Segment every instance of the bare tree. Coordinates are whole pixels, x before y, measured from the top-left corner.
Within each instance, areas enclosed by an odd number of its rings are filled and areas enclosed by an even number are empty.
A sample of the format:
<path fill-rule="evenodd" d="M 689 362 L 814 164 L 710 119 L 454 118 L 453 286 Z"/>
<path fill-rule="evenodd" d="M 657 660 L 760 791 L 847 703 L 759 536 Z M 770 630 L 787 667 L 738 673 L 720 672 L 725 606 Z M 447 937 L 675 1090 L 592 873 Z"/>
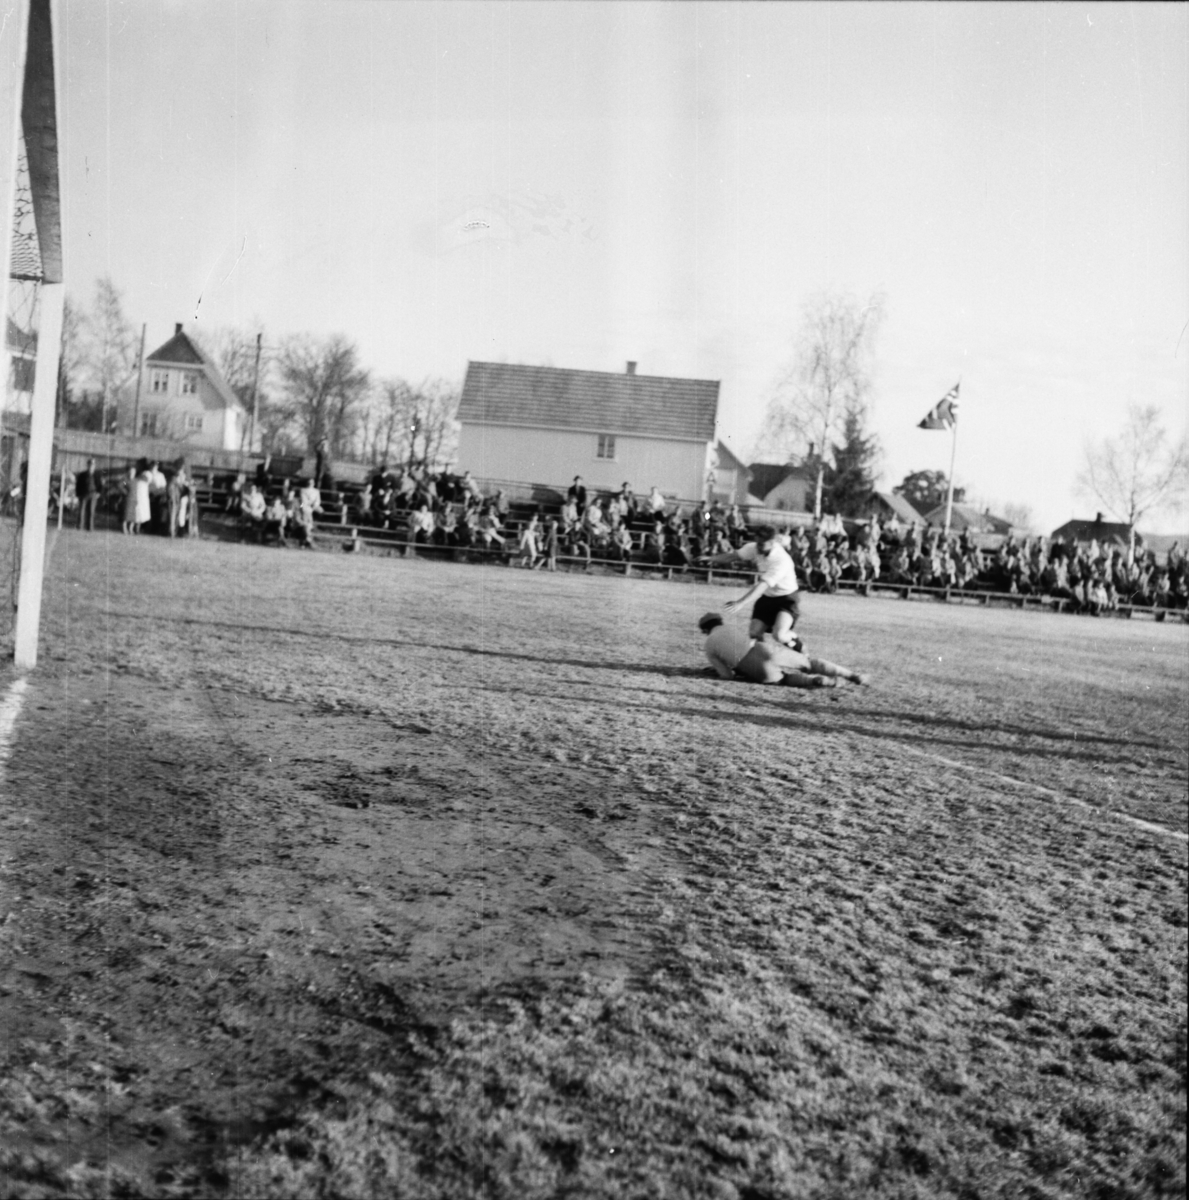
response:
<path fill-rule="evenodd" d="M 312 454 L 322 438 L 326 438 L 331 457 L 345 458 L 353 448 L 359 416 L 370 387 L 370 373 L 359 364 L 357 347 L 342 334 L 318 340 L 310 335 L 294 335 L 282 343 L 276 362 L 280 386 L 308 452 Z"/>
<path fill-rule="evenodd" d="M 136 330 L 123 311 L 121 294 L 108 275 L 97 280 L 91 308 L 83 313 L 77 331 L 79 372 L 87 386 L 99 392 L 101 399 L 101 425 L 104 432 L 109 430 L 123 393 L 133 378 L 137 368 L 139 341 Z"/>
<path fill-rule="evenodd" d="M 799 453 L 816 460 L 817 470 L 814 504 L 815 517 L 820 518 L 826 455 L 832 445 L 845 443 L 848 417 L 863 429 L 871 383 L 871 361 L 875 336 L 884 314 L 884 297 L 874 293 L 863 306 L 851 296 L 825 292 L 813 296 L 804 307 L 801 327 L 796 337 L 794 359 L 769 404 L 761 434 L 761 443 L 769 455 L 774 453 L 789 461 Z"/>
<path fill-rule="evenodd" d="M 211 360 L 243 406 L 246 417 L 243 424 L 243 442 L 241 449 L 251 450 L 256 439 L 265 450 L 273 449 L 293 423 L 294 409 L 278 393 L 275 383 L 275 348 L 269 344 L 261 322 L 254 322 L 252 329 L 224 326 L 202 332 L 197 338 L 203 351 Z M 254 431 L 250 425 L 254 409 L 259 423 Z"/>
<path fill-rule="evenodd" d="M 460 396 L 458 388 L 441 379 L 427 379 L 415 388 L 402 379 L 384 380 L 378 388 L 370 417 L 369 442 L 370 456 L 374 462 L 399 463 L 406 468 L 437 469 L 454 457 L 456 432 L 456 414 Z"/>
<path fill-rule="evenodd" d="M 68 294 L 64 300 L 63 308 L 58 385 L 59 416 L 65 411 L 67 427 L 70 423 L 70 406 L 78 394 L 84 362 L 83 348 L 84 330 L 84 314 L 77 301 Z"/>
<path fill-rule="evenodd" d="M 1130 554 L 1133 558 L 1137 523 L 1148 513 L 1163 510 L 1177 511 L 1182 505 L 1189 485 L 1189 444 L 1184 433 L 1176 443 L 1170 440 L 1161 421 L 1158 406 L 1131 404 L 1122 430 L 1117 436 L 1084 446 L 1083 466 L 1076 479 L 1076 488 L 1080 494 L 1095 498 L 1111 513 L 1130 527 Z"/>

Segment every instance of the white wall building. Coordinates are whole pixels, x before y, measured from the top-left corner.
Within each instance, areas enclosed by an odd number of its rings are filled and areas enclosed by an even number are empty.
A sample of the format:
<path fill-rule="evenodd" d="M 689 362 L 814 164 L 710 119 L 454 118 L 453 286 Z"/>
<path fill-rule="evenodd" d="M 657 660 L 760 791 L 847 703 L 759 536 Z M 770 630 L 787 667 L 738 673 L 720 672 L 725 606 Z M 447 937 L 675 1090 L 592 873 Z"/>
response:
<path fill-rule="evenodd" d="M 577 474 L 591 491 L 618 490 L 625 481 L 639 495 L 656 486 L 669 498 L 690 502 L 706 498 L 713 456 L 720 382 L 638 375 L 632 362 L 624 374 L 508 364 L 470 362 L 459 408 L 459 470 L 468 470 L 478 478 L 544 484 L 564 491 Z"/>
<path fill-rule="evenodd" d="M 178 323 L 173 337 L 146 358 L 137 415 L 131 392 L 121 401 L 120 431 L 133 436 L 169 439 L 205 449 L 247 450 L 246 437 L 250 416 L 213 363 L 185 333 Z"/>

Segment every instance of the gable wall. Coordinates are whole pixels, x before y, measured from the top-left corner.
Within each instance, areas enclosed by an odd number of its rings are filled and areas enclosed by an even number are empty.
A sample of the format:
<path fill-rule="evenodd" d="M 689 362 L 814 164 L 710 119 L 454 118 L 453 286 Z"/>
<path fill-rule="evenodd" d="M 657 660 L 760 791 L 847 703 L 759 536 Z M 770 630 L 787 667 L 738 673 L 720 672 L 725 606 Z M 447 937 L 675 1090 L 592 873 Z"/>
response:
<path fill-rule="evenodd" d="M 156 414 L 156 426 L 152 436 L 173 440 L 206 449 L 238 450 L 240 432 L 238 411 L 224 406 L 222 398 L 200 367 L 195 369 L 199 377 L 197 393 L 183 394 L 180 389 L 181 368 L 161 368 L 147 362 L 139 406 L 141 414 Z M 133 428 L 136 407 L 133 386 L 121 400 L 119 424 L 122 432 L 129 436 L 137 436 Z M 151 390 L 152 370 L 169 370 L 168 391 L 155 393 Z M 187 428 L 187 416 L 202 416 L 201 431 Z"/>
<path fill-rule="evenodd" d="M 588 490 L 618 490 L 625 480 L 637 494 L 646 493 L 654 484 L 665 494 L 681 500 L 695 501 L 703 497 L 711 444 L 617 435 L 615 460 L 597 459 L 597 434 L 567 430 L 542 430 L 463 422 L 459 434 L 458 471 L 470 470 L 475 476 L 542 484 L 566 490 L 575 475 L 581 475 Z"/>

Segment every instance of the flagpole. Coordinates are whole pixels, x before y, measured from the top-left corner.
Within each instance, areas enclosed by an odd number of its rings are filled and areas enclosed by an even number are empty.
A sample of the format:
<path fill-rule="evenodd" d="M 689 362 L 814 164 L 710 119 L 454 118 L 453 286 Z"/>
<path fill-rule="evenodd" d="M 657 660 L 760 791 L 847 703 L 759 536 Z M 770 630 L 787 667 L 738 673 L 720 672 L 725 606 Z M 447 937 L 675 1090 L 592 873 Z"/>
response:
<path fill-rule="evenodd" d="M 952 426 L 953 434 L 951 453 L 951 461 L 948 479 L 947 497 L 945 523 L 943 537 L 948 541 L 951 525 L 954 482 L 954 466 L 956 455 L 957 420 L 955 415 Z M 960 387 L 960 377 L 956 387 Z"/>

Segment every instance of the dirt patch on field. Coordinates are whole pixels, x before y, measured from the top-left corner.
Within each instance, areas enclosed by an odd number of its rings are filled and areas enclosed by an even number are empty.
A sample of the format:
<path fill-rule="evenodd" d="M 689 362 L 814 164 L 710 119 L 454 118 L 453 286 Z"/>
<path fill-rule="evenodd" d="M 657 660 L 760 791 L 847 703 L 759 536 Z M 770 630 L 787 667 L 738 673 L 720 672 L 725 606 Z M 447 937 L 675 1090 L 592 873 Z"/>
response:
<path fill-rule="evenodd" d="M 7 843 L 1 909 L 8 960 L 0 980 L 10 1049 L 8 1098 L 24 1120 L 4 1137 L 48 1183 L 79 1162 L 97 1162 L 162 1186 L 194 1180 L 195 1161 L 213 1170 L 228 1146 L 260 1135 L 332 1082 L 373 1068 L 401 1072 L 412 1054 L 406 1034 L 431 1036 L 467 1003 L 536 992 L 560 975 L 622 980 L 653 965 L 643 922 L 656 907 L 655 880 L 664 863 L 633 812 L 597 774 L 555 766 L 535 784 L 514 756 L 474 752 L 426 727 L 348 711 L 97 672 L 73 680 L 38 681 L 26 695 L 37 726 L 8 770 Z"/>

